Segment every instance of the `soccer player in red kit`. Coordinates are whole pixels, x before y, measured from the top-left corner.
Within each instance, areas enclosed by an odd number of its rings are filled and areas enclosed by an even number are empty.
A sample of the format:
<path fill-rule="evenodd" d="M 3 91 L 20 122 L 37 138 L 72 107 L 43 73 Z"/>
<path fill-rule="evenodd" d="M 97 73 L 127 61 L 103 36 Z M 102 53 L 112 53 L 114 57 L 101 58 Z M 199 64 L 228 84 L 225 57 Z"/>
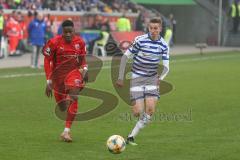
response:
<path fill-rule="evenodd" d="M 65 127 L 63 132 L 60 137 L 63 141 L 68 142 L 73 142 L 70 133 L 70 129 L 73 121 L 77 112 L 78 106 L 78 97 L 79 93 L 84 86 L 88 79 L 87 70 L 87 66 L 85 58 L 86 54 L 85 44 L 83 40 L 79 36 L 75 35 L 73 22 L 69 20 L 65 20 L 62 24 L 63 34 L 55 37 L 49 40 L 46 44 L 43 49 L 44 60 L 44 64 L 45 72 L 47 80 L 46 90 L 45 92 L 48 97 L 52 97 L 52 89 L 54 92 L 55 100 L 58 105 L 59 109 L 62 113 L 66 112 Z"/>

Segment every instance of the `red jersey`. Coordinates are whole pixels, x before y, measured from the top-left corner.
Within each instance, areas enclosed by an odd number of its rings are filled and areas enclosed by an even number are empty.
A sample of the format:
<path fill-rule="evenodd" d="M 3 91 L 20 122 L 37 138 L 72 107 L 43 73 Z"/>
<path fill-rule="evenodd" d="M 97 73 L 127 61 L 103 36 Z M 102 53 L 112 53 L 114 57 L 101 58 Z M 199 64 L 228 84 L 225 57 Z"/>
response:
<path fill-rule="evenodd" d="M 20 38 L 21 32 L 21 27 L 18 21 L 17 22 L 14 18 L 10 17 L 10 18 L 7 22 L 5 29 L 5 31 L 7 35 L 7 36 L 11 37 Z"/>
<path fill-rule="evenodd" d="M 28 35 L 27 31 L 27 27 L 25 21 L 21 21 L 20 23 L 19 21 L 20 28 L 21 26 L 21 30 L 20 39 L 27 39 Z"/>
<path fill-rule="evenodd" d="M 48 79 L 57 80 L 66 78 L 67 75 L 71 72 L 82 67 L 82 68 L 87 67 L 86 60 L 86 49 L 84 41 L 78 36 L 73 36 L 72 40 L 70 43 L 66 42 L 62 35 L 59 35 L 49 40 L 45 46 L 43 48 L 44 62 L 44 66 L 47 80 Z"/>

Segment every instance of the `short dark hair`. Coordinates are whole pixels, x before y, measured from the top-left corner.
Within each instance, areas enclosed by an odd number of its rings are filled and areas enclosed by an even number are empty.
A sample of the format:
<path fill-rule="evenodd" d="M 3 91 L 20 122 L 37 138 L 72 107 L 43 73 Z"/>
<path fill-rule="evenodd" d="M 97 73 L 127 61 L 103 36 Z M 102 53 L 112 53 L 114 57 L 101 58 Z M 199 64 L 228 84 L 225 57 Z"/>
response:
<path fill-rule="evenodd" d="M 162 25 L 162 19 L 157 17 L 150 19 L 150 23 L 160 23 L 158 24 Z"/>
<path fill-rule="evenodd" d="M 74 23 L 70 20 L 67 20 L 63 21 L 62 25 L 62 29 L 64 27 L 68 27 L 69 26 L 74 27 Z"/>

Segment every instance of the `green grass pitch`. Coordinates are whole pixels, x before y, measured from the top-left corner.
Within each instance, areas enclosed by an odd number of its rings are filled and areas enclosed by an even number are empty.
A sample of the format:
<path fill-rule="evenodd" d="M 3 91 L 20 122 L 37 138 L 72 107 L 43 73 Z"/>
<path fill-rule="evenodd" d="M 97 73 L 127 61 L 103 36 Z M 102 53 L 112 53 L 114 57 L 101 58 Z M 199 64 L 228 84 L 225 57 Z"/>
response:
<path fill-rule="evenodd" d="M 165 80 L 174 85 L 174 90 L 167 94 L 162 96 L 158 104 L 157 112 L 152 123 L 143 130 L 136 139 L 138 146 L 128 146 L 124 152 L 118 155 L 109 153 L 105 144 L 108 137 L 114 134 L 118 134 L 125 137 L 130 131 L 135 124 L 135 120 L 131 119 L 129 106 L 121 100 L 115 110 L 99 118 L 88 121 L 74 123 L 72 129 L 72 134 L 74 142 L 69 144 L 59 141 L 59 135 L 63 130 L 64 122 L 57 119 L 53 112 L 54 106 L 54 99 L 51 100 L 44 96 L 45 82 L 45 77 L 41 74 L 44 70 L 37 70 L 26 68 L 0 69 L 0 160 L 63 160 L 67 159 L 80 160 L 171 160 L 238 160 L 240 156 L 240 120 L 239 116 L 240 112 L 240 53 L 234 52 L 226 52 L 222 53 L 206 54 L 202 56 L 196 55 L 175 56 L 171 58 L 170 67 L 170 73 Z M 89 87 L 100 89 L 111 93 L 117 95 L 111 83 L 110 69 L 106 66 L 101 72 L 95 83 L 88 84 Z M 87 111 L 89 104 L 96 107 L 101 101 L 84 97 L 80 97 L 79 104 L 79 108 L 81 112 Z M 9 75 L 25 75 L 33 72 L 36 75 L 13 77 Z M 110 65 L 106 62 L 105 66 Z"/>

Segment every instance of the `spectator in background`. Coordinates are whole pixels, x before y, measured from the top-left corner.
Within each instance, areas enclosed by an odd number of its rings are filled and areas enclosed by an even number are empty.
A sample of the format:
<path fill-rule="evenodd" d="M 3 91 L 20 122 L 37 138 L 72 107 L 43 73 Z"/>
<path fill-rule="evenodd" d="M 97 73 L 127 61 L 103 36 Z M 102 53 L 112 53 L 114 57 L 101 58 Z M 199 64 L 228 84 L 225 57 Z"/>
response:
<path fill-rule="evenodd" d="M 51 21 L 52 31 L 54 34 L 54 36 L 58 34 L 58 29 L 59 31 L 60 25 L 61 25 L 56 16 L 55 16 L 53 20 Z"/>
<path fill-rule="evenodd" d="M 20 32 L 19 41 L 17 48 L 17 52 L 18 51 L 22 54 L 25 52 L 23 51 L 27 51 L 27 27 L 26 22 L 25 22 L 22 14 L 19 10 L 19 12 L 17 12 L 17 20 L 20 26 L 20 30 L 21 28 Z"/>
<path fill-rule="evenodd" d="M 7 0 L 0 0 L 0 4 L 3 10 L 4 9 L 9 9 L 9 6 L 7 2 L 5 1 Z"/>
<path fill-rule="evenodd" d="M 145 20 L 143 15 L 141 11 L 140 12 L 136 20 L 136 31 L 144 31 L 144 24 Z"/>
<path fill-rule="evenodd" d="M 77 0 L 27 0 L 0 0 L 0 3 L 4 5 L 3 8 L 10 9 L 32 9 L 34 8 L 38 10 L 42 10 L 44 9 L 49 10 L 70 11 L 90 11 L 95 12 L 97 11 L 110 13 L 113 12 L 121 12 L 125 11 L 137 13 L 137 11 L 136 4 L 133 3 L 129 0 Z"/>
<path fill-rule="evenodd" d="M 63 31 L 62 28 L 61 24 L 60 26 L 59 24 L 57 31 L 57 35 L 61 35 Z"/>
<path fill-rule="evenodd" d="M 109 20 L 106 16 L 104 19 L 103 17 L 102 23 L 102 27 L 105 27 L 105 31 L 110 32 L 110 27 Z"/>
<path fill-rule="evenodd" d="M 2 10 L 2 6 L 0 6 L 0 46 L 1 46 L 1 42 L 2 42 L 2 36 L 3 36 L 3 27 L 4 27 L 4 17 L 3 17 L 3 10 Z M 2 52 L 0 51 L 0 52 Z M 0 54 L 1 55 L 1 53 Z"/>
<path fill-rule="evenodd" d="M 69 7 L 71 11 L 77 11 L 77 8 L 74 1 L 70 1 L 69 3 Z"/>
<path fill-rule="evenodd" d="M 238 31 L 239 24 L 240 12 L 240 2 L 237 0 L 235 0 L 232 4 L 230 10 L 230 15 L 232 19 L 233 25 L 232 31 L 233 33 L 237 33 Z"/>
<path fill-rule="evenodd" d="M 17 20 L 17 16 L 16 11 L 13 11 L 8 20 L 7 19 L 7 23 L 5 27 L 5 31 L 8 38 L 9 46 L 9 56 L 14 56 L 21 55 L 16 52 L 16 51 L 19 41 L 19 39 L 21 35 L 21 27 L 18 21 Z"/>
<path fill-rule="evenodd" d="M 173 32 L 170 26 L 168 26 L 170 25 L 166 26 L 164 37 L 163 36 L 164 39 L 170 48 L 170 46 L 172 40 Z"/>
<path fill-rule="evenodd" d="M 103 17 L 104 16 L 98 15 L 96 15 L 95 18 L 93 25 L 89 28 L 92 29 L 97 30 L 101 30 L 103 26 L 106 28 L 106 31 L 110 31 L 110 27 L 108 19 Z"/>
<path fill-rule="evenodd" d="M 7 1 L 7 2 L 9 9 L 17 9 L 17 7 L 14 1 L 10 0 L 11 1 Z"/>
<path fill-rule="evenodd" d="M 93 23 L 90 27 L 90 29 L 99 30 L 100 30 L 102 26 L 102 22 L 103 18 L 101 15 L 96 15 L 94 18 L 94 22 Z"/>
<path fill-rule="evenodd" d="M 51 26 L 51 16 L 52 15 L 48 14 L 44 17 L 44 20 L 47 26 Z"/>
<path fill-rule="evenodd" d="M 170 14 L 169 16 L 170 24 L 170 28 L 172 31 L 172 37 L 169 45 L 173 46 L 174 42 L 175 44 L 176 38 L 176 27 L 177 21 L 175 19 L 173 14 Z"/>
<path fill-rule="evenodd" d="M 117 30 L 121 32 L 131 31 L 131 25 L 130 20 L 126 17 L 125 13 L 121 16 L 123 17 L 120 17 L 117 21 Z"/>
<path fill-rule="evenodd" d="M 107 29 L 106 25 L 102 25 L 101 31 L 100 33 L 100 37 L 96 40 L 94 42 L 93 51 L 92 53 L 98 56 L 99 55 L 98 52 L 100 50 L 102 56 L 106 56 L 107 55 L 105 49 L 105 45 L 107 44 L 109 37 L 109 31 Z"/>
<path fill-rule="evenodd" d="M 46 31 L 45 38 L 45 42 L 46 42 L 50 39 L 54 37 L 54 35 L 52 31 L 51 26 L 47 26 Z"/>
<path fill-rule="evenodd" d="M 43 19 L 43 14 L 41 13 L 36 13 L 35 17 L 37 17 L 32 21 L 31 21 L 28 28 L 29 38 L 29 42 L 33 47 L 33 53 L 31 57 L 31 68 L 40 68 L 39 61 L 39 55 L 41 52 L 42 48 L 45 43 L 46 26 L 47 26 Z"/>
<path fill-rule="evenodd" d="M 89 53 L 93 53 L 95 49 L 94 50 L 94 45 L 95 47 L 98 40 L 101 44 L 100 40 L 101 41 L 104 43 L 107 42 L 104 40 L 108 39 L 109 35 L 110 27 L 108 18 L 104 18 L 104 17 L 100 15 L 96 15 L 94 19 L 94 23 L 92 25 L 89 29 L 95 30 L 99 30 L 99 36 L 96 38 L 90 41 L 89 42 L 88 47 Z"/>
<path fill-rule="evenodd" d="M 51 20 L 51 16 L 52 15 L 48 14 L 44 16 L 44 22 L 46 23 L 47 27 L 46 27 L 45 42 L 46 42 L 51 38 L 54 36 L 53 29 L 53 20 Z"/>
<path fill-rule="evenodd" d="M 128 0 L 102 0 L 102 2 L 105 2 L 103 3 L 108 4 L 112 11 L 113 12 L 123 12 L 127 11 L 128 12 L 137 13 L 138 11 L 136 6 L 137 5 Z"/>
<path fill-rule="evenodd" d="M 108 13 L 112 13 L 113 12 L 111 8 L 112 7 L 107 6 L 109 5 L 104 5 L 103 10 L 104 12 Z"/>
<path fill-rule="evenodd" d="M 14 2 L 17 9 L 20 5 L 21 3 L 21 0 L 14 0 Z"/>

